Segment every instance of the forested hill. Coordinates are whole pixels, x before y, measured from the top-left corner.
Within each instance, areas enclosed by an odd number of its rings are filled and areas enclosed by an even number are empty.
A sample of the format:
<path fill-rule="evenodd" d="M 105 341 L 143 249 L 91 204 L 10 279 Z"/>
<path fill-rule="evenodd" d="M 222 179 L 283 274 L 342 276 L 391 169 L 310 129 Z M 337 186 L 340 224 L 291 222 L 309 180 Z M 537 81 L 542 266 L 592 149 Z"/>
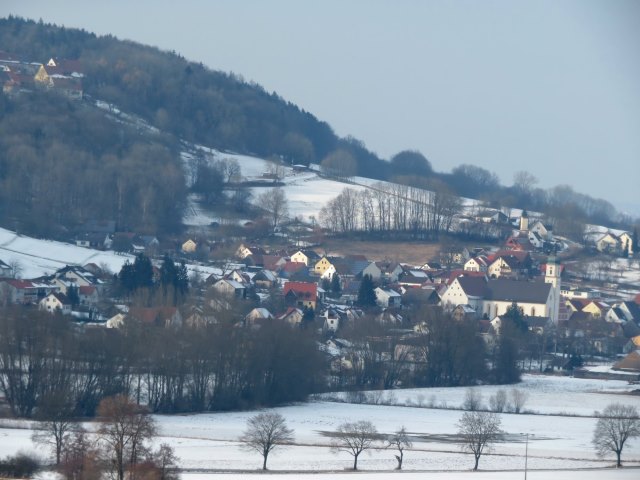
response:
<path fill-rule="evenodd" d="M 0 97 L 0 224 L 12 228 L 25 228 L 32 234 L 50 235 L 62 225 L 62 232 L 91 218 L 116 219 L 120 228 L 146 232 L 174 231 L 180 227 L 182 202 L 185 197 L 184 184 L 177 181 L 181 174 L 177 143 L 180 139 L 220 149 L 266 157 L 277 156 L 291 163 L 319 162 L 327 173 L 348 177 L 354 174 L 484 200 L 488 205 L 524 208 L 544 213 L 557 231 L 570 235 L 588 222 L 615 227 L 631 221 L 620 216 L 609 202 L 584 195 L 565 185 L 546 190 L 534 187 L 536 178 L 526 172 L 511 186 L 501 186 L 497 175 L 475 165 L 463 164 L 446 173 L 437 173 L 421 152 L 402 151 L 388 161 L 379 158 L 356 139 L 336 137 L 330 126 L 277 95 L 232 74 L 211 70 L 200 63 L 190 62 L 177 54 L 115 38 L 14 17 L 0 19 L 0 51 L 44 64 L 51 58 L 78 60 L 83 72 L 82 87 L 85 97 L 116 105 L 121 111 L 136 115 L 157 128 L 160 133 L 132 131 L 131 126 L 116 124 L 86 102 L 48 98 L 42 93 Z"/>
<path fill-rule="evenodd" d="M 123 110 L 140 116 L 153 125 L 182 139 L 221 149 L 227 149 L 266 157 L 278 155 L 293 163 L 307 163 L 321 159 L 337 148 L 347 149 L 356 158 L 359 170 L 377 178 L 387 178 L 389 164 L 367 151 L 361 143 L 352 139 L 339 139 L 328 125 L 274 93 L 269 93 L 257 84 L 248 83 L 235 75 L 212 70 L 199 63 L 190 62 L 179 55 L 129 41 L 122 41 L 110 35 L 100 36 L 78 29 L 70 29 L 14 17 L 0 19 L 0 49 L 44 63 L 51 57 L 81 60 L 86 76 L 83 83 L 85 94 L 117 105 Z"/>

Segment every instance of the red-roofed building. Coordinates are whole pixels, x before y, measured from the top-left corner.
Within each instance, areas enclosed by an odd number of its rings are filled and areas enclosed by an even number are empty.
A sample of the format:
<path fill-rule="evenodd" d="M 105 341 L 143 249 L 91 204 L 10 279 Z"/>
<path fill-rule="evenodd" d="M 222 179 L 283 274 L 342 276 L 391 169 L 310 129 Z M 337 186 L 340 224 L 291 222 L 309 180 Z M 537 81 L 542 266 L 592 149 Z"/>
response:
<path fill-rule="evenodd" d="M 283 292 L 285 300 L 288 304 L 300 307 L 307 307 L 315 310 L 318 298 L 318 291 L 317 284 L 304 282 L 288 282 L 284 285 Z"/>
<path fill-rule="evenodd" d="M 78 293 L 79 297 L 80 305 L 94 305 L 98 303 L 99 297 L 96 287 L 92 286 L 80 286 L 78 289 Z"/>

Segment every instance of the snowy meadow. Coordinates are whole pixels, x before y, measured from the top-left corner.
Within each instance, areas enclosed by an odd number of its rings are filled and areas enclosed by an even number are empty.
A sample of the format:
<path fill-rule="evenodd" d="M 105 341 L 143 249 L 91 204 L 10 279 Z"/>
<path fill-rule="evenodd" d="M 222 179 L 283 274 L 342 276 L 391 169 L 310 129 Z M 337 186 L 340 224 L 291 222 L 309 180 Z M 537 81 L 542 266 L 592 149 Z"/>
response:
<path fill-rule="evenodd" d="M 463 413 L 460 409 L 468 390 L 464 388 L 447 388 L 398 390 L 386 396 L 394 405 L 344 403 L 346 399 L 339 396 L 325 396 L 336 400 L 323 400 L 271 409 L 284 416 L 295 437 L 293 444 L 277 447 L 269 457 L 270 478 L 290 478 L 339 479 L 355 473 L 346 473 L 352 464 L 352 457 L 344 452 L 331 452 L 329 436 L 342 422 L 371 421 L 381 434 L 392 433 L 404 425 L 414 445 L 406 451 L 402 474 L 394 471 L 396 463 L 393 449 L 385 449 L 382 442 L 360 456 L 359 469 L 370 478 L 422 478 L 427 470 L 430 478 L 450 480 L 460 478 L 489 479 L 522 478 L 526 458 L 530 479 L 577 478 L 584 480 L 594 478 L 632 479 L 640 477 L 640 439 L 632 439 L 623 452 L 624 469 L 612 469 L 614 457 L 597 458 L 591 442 L 596 420 L 592 414 L 613 402 L 640 406 L 640 397 L 630 393 L 639 386 L 622 381 L 589 380 L 527 375 L 517 387 L 528 395 L 523 414 L 500 413 L 503 436 L 480 460 L 479 471 L 471 473 L 473 456 L 463 452 L 455 437 L 458 422 Z M 185 480 L 198 480 L 215 474 L 215 478 L 243 478 L 252 473 L 259 473 L 262 459 L 258 454 L 244 449 L 238 438 L 245 428 L 246 421 L 257 411 L 188 415 L 155 415 L 160 430 L 159 443 L 168 443 L 176 450 Z M 0 456 L 36 449 L 31 442 L 29 424 L 21 421 L 5 420 L 0 429 Z M 493 386 L 474 387 L 485 403 L 500 388 Z"/>

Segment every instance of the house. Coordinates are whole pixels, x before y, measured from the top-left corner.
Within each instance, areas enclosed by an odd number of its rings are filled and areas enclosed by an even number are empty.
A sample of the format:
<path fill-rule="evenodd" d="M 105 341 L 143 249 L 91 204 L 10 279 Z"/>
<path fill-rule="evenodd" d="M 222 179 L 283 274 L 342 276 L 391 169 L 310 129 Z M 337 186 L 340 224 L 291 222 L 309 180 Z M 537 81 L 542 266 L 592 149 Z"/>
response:
<path fill-rule="evenodd" d="M 106 321 L 106 327 L 109 328 L 120 328 L 125 325 L 124 324 L 126 316 L 126 315 L 122 313 L 118 313 Z"/>
<path fill-rule="evenodd" d="M 376 302 L 379 306 L 384 308 L 393 307 L 400 307 L 402 302 L 402 296 L 394 290 L 386 288 L 378 287 L 374 289 L 376 296 Z"/>
<path fill-rule="evenodd" d="M 328 257 L 324 256 L 313 265 L 314 274 L 321 276 L 331 267 L 333 267 L 335 272 L 335 268 L 332 262 Z"/>
<path fill-rule="evenodd" d="M 604 318 L 606 314 L 610 307 L 607 303 L 599 301 L 592 301 L 587 302 L 580 311 L 590 314 L 594 318 Z"/>
<path fill-rule="evenodd" d="M 264 308 L 255 308 L 246 315 L 244 320 L 246 325 L 254 325 L 266 320 L 271 320 L 274 318 L 268 309 Z"/>
<path fill-rule="evenodd" d="M 321 258 L 315 251 L 311 250 L 299 250 L 292 255 L 291 254 L 290 261 L 295 262 L 302 263 L 306 266 L 313 265 L 318 262 Z"/>
<path fill-rule="evenodd" d="M 225 278 L 223 278 L 213 283 L 212 288 L 217 292 L 226 297 L 233 298 L 246 298 L 246 287 L 242 284 L 234 280 L 232 280 Z"/>
<path fill-rule="evenodd" d="M 289 307 L 286 312 L 279 316 L 278 319 L 292 326 L 297 326 L 301 325 L 304 317 L 304 312 L 300 309 L 296 307 Z"/>
<path fill-rule="evenodd" d="M 78 286 L 78 292 L 79 304 L 85 306 L 93 306 L 97 304 L 99 300 L 98 290 L 93 286 Z"/>
<path fill-rule="evenodd" d="M 421 270 L 428 271 L 439 271 L 443 269 L 441 264 L 437 262 L 432 261 L 428 261 L 423 264 L 420 268 Z"/>
<path fill-rule="evenodd" d="M 634 251 L 633 239 L 631 235 L 627 232 L 622 232 L 618 237 L 621 248 L 623 255 L 626 252 L 627 255 L 632 256 Z"/>
<path fill-rule="evenodd" d="M 510 254 L 502 254 L 497 256 L 494 261 L 490 263 L 486 271 L 489 277 L 493 278 L 526 276 L 528 273 L 528 266 L 522 262 L 520 260 L 518 256 Z"/>
<path fill-rule="evenodd" d="M 255 246 L 248 246 L 241 244 L 235 252 L 235 256 L 241 259 L 244 259 L 249 256 L 258 255 L 263 255 L 267 253 L 263 248 Z"/>
<path fill-rule="evenodd" d="M 111 244 L 111 240 L 108 234 L 104 233 L 99 233 L 86 233 L 76 236 L 75 241 L 76 246 L 88 248 L 102 249 L 109 248 Z"/>
<path fill-rule="evenodd" d="M 294 282 L 290 281 L 284 284 L 283 293 L 287 304 L 296 306 L 300 308 L 307 308 L 316 309 L 318 298 L 318 289 L 317 284 L 304 282 Z"/>
<path fill-rule="evenodd" d="M 596 241 L 596 249 L 601 252 L 611 253 L 615 252 L 620 248 L 620 244 L 617 236 L 610 232 L 606 233 Z"/>
<path fill-rule="evenodd" d="M 403 268 L 399 263 L 386 260 L 387 261 L 382 261 L 376 262 L 376 266 L 380 269 L 381 273 L 381 279 L 393 283 L 397 282 L 399 275 L 403 272 Z"/>
<path fill-rule="evenodd" d="M 475 218 L 477 221 L 485 223 L 504 224 L 508 222 L 508 218 L 503 212 L 495 210 L 488 210 L 490 209 L 478 213 Z"/>
<path fill-rule="evenodd" d="M 59 292 L 60 289 L 58 285 L 45 279 L 24 280 L 18 279 L 5 279 L 0 282 L 0 302 L 8 304 L 20 304 L 24 305 L 33 304 L 37 304 L 43 298 L 52 293 Z"/>
<path fill-rule="evenodd" d="M 269 289 L 273 287 L 278 283 L 278 279 L 275 273 L 270 270 L 262 269 L 255 273 L 252 280 L 256 287 L 261 288 Z"/>
<path fill-rule="evenodd" d="M 71 302 L 67 296 L 62 293 L 51 293 L 39 301 L 39 306 L 40 310 L 44 310 L 50 313 L 54 313 L 59 312 L 65 315 L 70 315 L 72 310 Z"/>
<path fill-rule="evenodd" d="M 464 264 L 463 268 L 465 271 L 482 272 L 486 272 L 488 268 L 489 262 L 488 258 L 484 254 L 476 257 L 471 258 Z"/>
<path fill-rule="evenodd" d="M 529 232 L 536 234 L 544 240 L 548 241 L 553 239 L 553 226 L 550 224 L 545 224 L 541 221 L 537 220 L 529 229 Z"/>
<path fill-rule="evenodd" d="M 303 263 L 299 262 L 285 262 L 278 270 L 280 277 L 285 278 L 291 278 L 295 274 L 301 272 L 307 276 L 308 276 L 308 270 L 307 266 Z"/>
<path fill-rule="evenodd" d="M 477 318 L 477 313 L 475 309 L 469 305 L 464 304 L 460 304 L 455 307 L 451 312 L 452 316 L 456 321 L 460 321 L 473 319 Z"/>
<path fill-rule="evenodd" d="M 181 248 L 182 252 L 187 253 L 193 253 L 197 250 L 197 246 L 196 242 L 191 239 L 187 239 L 181 246 Z"/>
<path fill-rule="evenodd" d="M 41 65 L 34 77 L 35 84 L 48 89 L 55 89 L 72 98 L 77 99 L 81 99 L 83 94 L 82 85 L 82 79 L 84 76 L 82 64 L 77 60 L 52 58 L 46 63 Z"/>
<path fill-rule="evenodd" d="M 365 276 L 365 275 L 369 275 L 374 281 L 379 281 L 382 277 L 382 271 L 375 262 L 368 262 L 368 265 L 358 273 L 356 275 L 357 278 L 361 278 Z"/>
<path fill-rule="evenodd" d="M 134 319 L 146 325 L 152 325 L 166 327 L 180 327 L 183 323 L 181 314 L 176 307 L 150 307 L 146 308 L 140 307 L 132 307 L 129 311 L 127 317 Z"/>
<path fill-rule="evenodd" d="M 340 325 L 340 316 L 335 309 L 329 308 L 320 316 L 324 319 L 323 324 L 323 331 L 327 332 L 331 332 L 335 333 L 339 329 Z"/>
<path fill-rule="evenodd" d="M 419 288 L 411 287 L 402 287 L 404 291 L 401 291 L 402 295 L 402 305 L 438 305 L 441 300 L 436 287 L 423 287 Z"/>
<path fill-rule="evenodd" d="M 426 284 L 431 283 L 431 279 L 428 273 L 423 270 L 408 268 L 403 268 L 403 271 L 398 277 L 397 283 L 404 286 L 422 286 Z"/>

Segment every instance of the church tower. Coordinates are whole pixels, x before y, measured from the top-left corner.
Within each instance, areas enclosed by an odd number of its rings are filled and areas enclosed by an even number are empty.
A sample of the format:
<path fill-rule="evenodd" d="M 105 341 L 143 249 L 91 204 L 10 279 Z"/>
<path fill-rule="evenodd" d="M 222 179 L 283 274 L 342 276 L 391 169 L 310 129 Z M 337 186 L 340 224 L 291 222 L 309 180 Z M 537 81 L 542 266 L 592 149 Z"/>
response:
<path fill-rule="evenodd" d="M 522 232 L 525 232 L 529 230 L 529 222 L 528 215 L 526 211 L 527 210 L 523 210 L 521 214 L 520 221 L 520 226 L 519 230 Z"/>
<path fill-rule="evenodd" d="M 549 298 L 549 316 L 554 324 L 557 324 L 559 315 L 561 280 L 560 276 L 561 272 L 560 264 L 558 264 L 555 256 L 549 256 L 546 264 L 544 282 L 550 284 L 551 284 L 551 290 Z"/>

